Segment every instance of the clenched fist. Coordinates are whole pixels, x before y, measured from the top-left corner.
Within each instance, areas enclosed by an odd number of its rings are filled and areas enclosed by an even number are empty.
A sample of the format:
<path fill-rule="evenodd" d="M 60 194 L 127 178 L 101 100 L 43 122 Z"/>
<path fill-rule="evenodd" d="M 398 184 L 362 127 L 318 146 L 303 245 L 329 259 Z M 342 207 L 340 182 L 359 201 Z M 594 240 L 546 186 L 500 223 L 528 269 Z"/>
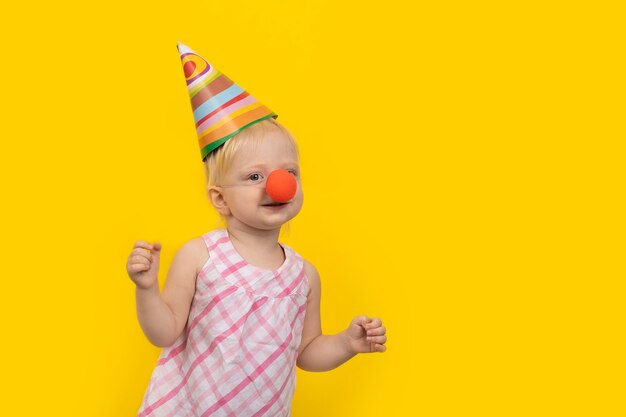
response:
<path fill-rule="evenodd" d="M 126 267 L 131 280 L 135 283 L 137 287 L 144 289 L 149 289 L 158 284 L 158 273 L 160 258 L 161 243 L 157 242 L 153 244 L 143 241 L 137 241 L 134 246 L 132 251 L 129 256 Z"/>

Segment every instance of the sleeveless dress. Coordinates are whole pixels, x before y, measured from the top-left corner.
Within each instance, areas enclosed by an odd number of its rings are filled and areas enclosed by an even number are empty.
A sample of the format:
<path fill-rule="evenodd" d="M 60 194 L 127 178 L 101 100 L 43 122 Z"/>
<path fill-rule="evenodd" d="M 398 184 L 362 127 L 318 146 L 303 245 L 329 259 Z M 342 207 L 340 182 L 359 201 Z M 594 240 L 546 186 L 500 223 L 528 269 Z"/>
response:
<path fill-rule="evenodd" d="M 220 229 L 201 235 L 208 248 L 209 258 L 197 276 L 196 287 L 185 329 L 173 345 L 162 349 L 137 416 L 180 417 L 231 416 L 236 417 L 269 416 L 290 416 L 291 403 L 295 387 L 297 349 L 300 344 L 309 287 L 302 258 L 288 246 L 280 244 L 285 254 L 285 262 L 276 270 L 263 269 L 247 263 L 234 248 L 226 229 Z"/>

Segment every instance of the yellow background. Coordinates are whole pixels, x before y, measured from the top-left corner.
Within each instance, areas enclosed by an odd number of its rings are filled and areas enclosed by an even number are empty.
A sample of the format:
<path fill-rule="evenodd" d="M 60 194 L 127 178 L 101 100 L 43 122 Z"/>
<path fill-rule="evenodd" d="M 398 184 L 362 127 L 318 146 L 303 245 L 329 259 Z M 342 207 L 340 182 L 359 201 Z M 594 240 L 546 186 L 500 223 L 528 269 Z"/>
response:
<path fill-rule="evenodd" d="M 125 261 L 136 239 L 163 242 L 161 286 L 173 255 L 183 243 L 215 227 L 217 217 L 208 203 L 189 101 L 175 44 L 180 39 L 280 115 L 279 120 L 292 131 L 301 145 L 305 206 L 282 239 L 316 265 L 323 279 L 322 320 L 325 333 L 341 332 L 358 313 L 381 317 L 388 330 L 388 352 L 361 356 L 328 373 L 298 372 L 293 416 L 620 416 L 625 414 L 624 317 L 624 12 L 614 2 L 574 2 L 252 1 L 114 1 L 104 2 L 36 2 L 5 4 L 0 12 L 2 121 L 2 291 L 2 416 L 135 416 L 160 350 L 147 342 L 136 320 L 134 287 L 125 272 Z"/>

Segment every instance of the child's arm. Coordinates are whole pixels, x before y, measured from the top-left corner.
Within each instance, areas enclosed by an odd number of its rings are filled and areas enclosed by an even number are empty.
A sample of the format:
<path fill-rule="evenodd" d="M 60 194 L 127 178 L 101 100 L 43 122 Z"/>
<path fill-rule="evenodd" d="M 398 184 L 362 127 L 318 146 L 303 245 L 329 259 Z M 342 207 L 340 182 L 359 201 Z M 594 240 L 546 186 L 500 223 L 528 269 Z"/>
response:
<path fill-rule="evenodd" d="M 137 316 L 142 330 L 151 343 L 159 347 L 167 347 L 172 345 L 182 332 L 187 321 L 191 303 L 195 290 L 196 267 L 198 258 L 201 254 L 199 250 L 200 245 L 196 241 L 192 240 L 181 247 L 172 260 L 162 294 L 159 292 L 158 275 L 160 252 L 160 243 L 152 245 L 146 242 L 140 241 L 136 243 L 127 265 L 128 272 L 136 287 Z"/>
<path fill-rule="evenodd" d="M 347 329 L 335 335 L 326 335 L 322 334 L 320 314 L 321 287 L 319 274 L 313 265 L 305 260 L 305 271 L 309 280 L 310 288 L 301 342 L 298 352 L 297 366 L 304 370 L 320 372 L 333 369 L 350 359 L 358 353 L 383 352 L 387 349 L 383 344 L 386 342 L 385 329 L 379 319 L 371 319 L 366 316 L 355 317 Z"/>

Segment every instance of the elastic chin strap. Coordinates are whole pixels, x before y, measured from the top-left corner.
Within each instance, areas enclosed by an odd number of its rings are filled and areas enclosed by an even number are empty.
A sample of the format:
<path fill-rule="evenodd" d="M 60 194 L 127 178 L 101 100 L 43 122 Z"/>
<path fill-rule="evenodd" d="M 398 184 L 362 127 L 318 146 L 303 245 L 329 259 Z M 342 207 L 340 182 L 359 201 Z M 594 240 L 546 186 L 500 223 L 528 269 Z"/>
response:
<path fill-rule="evenodd" d="M 224 188 L 247 187 L 265 188 L 266 192 L 274 201 L 281 202 L 289 202 L 296 194 L 298 185 L 295 176 L 286 170 L 280 169 L 271 172 L 264 183 L 250 184 L 226 185 L 218 185 L 218 187 Z"/>

